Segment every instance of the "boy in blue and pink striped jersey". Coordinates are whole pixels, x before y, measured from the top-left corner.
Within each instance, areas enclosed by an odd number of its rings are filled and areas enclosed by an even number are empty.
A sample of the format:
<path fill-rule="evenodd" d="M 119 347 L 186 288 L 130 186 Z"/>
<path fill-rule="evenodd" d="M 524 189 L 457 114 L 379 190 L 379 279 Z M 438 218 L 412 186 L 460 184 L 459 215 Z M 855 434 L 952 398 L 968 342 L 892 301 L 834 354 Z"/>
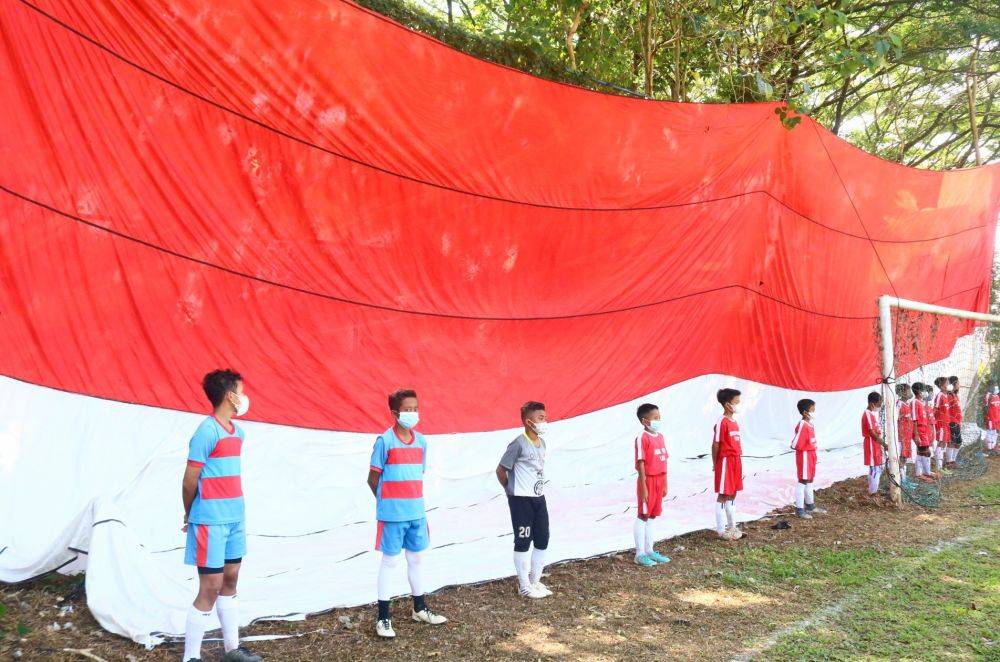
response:
<path fill-rule="evenodd" d="M 407 572 L 413 599 L 412 619 L 434 625 L 445 623 L 448 619 L 431 611 L 426 604 L 420 576 L 421 554 L 429 545 L 429 533 L 423 496 L 423 475 L 426 468 L 427 443 L 424 437 L 413 429 L 419 422 L 418 404 L 416 391 L 401 388 L 388 396 L 389 410 L 394 418 L 394 425 L 377 438 L 373 450 L 367 482 L 376 498 L 377 533 L 375 547 L 383 553 L 377 581 L 378 599 L 378 617 L 375 633 L 384 638 L 396 637 L 390 620 L 391 574 L 398 563 L 401 550 L 406 549 Z"/>
<path fill-rule="evenodd" d="M 246 550 L 244 503 L 241 479 L 241 455 L 244 433 L 232 419 L 244 415 L 249 407 L 249 397 L 244 393 L 242 375 L 231 370 L 215 370 L 203 378 L 203 389 L 213 408 L 213 414 L 201 423 L 190 440 L 188 458 L 182 486 L 184 513 L 183 529 L 187 534 L 185 564 L 197 566 L 199 592 L 187 615 L 183 661 L 200 661 L 200 648 L 214 610 L 222 627 L 226 662 L 260 662 L 260 657 L 239 646 L 237 584 L 241 563 Z"/>

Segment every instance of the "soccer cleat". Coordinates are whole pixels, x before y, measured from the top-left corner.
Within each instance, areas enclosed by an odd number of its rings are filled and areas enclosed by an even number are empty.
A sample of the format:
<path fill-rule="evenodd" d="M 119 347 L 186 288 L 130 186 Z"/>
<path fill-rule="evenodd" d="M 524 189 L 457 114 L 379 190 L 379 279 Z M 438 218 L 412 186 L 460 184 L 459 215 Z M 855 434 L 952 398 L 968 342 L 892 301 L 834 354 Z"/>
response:
<path fill-rule="evenodd" d="M 526 587 L 519 588 L 519 594 L 530 599 L 539 599 L 547 597 L 547 595 L 537 589 L 533 586 Z"/>
<path fill-rule="evenodd" d="M 648 553 L 646 556 L 658 564 L 664 564 L 670 562 L 670 558 L 659 553 L 654 550 L 654 551 Z"/>
<path fill-rule="evenodd" d="M 728 529 L 729 534 L 731 540 L 739 540 L 747 536 L 741 529 L 734 525 Z"/>
<path fill-rule="evenodd" d="M 376 633 L 379 637 L 388 638 L 394 638 L 396 634 L 393 629 L 390 619 L 379 619 L 376 624 Z"/>
<path fill-rule="evenodd" d="M 636 556 L 634 560 L 636 564 L 644 567 L 648 567 L 655 566 L 657 562 L 645 554 L 641 554 Z"/>
<path fill-rule="evenodd" d="M 807 505 L 806 509 L 808 513 L 815 514 L 827 514 L 828 512 L 826 509 L 819 507 L 814 506 L 810 507 Z"/>
<path fill-rule="evenodd" d="M 262 662 L 262 657 L 255 654 L 243 647 L 238 647 L 225 653 L 222 659 L 225 662 Z"/>
<path fill-rule="evenodd" d="M 812 519 L 812 515 L 802 508 L 796 508 L 795 513 L 798 518 L 805 519 Z"/>
<path fill-rule="evenodd" d="M 412 619 L 415 621 L 421 622 L 433 625 L 438 625 L 448 622 L 447 618 L 432 611 L 428 608 L 425 608 L 419 611 L 412 611 Z"/>
<path fill-rule="evenodd" d="M 546 597 L 553 595 L 553 592 L 544 584 L 540 581 L 533 583 L 532 587 L 537 591 L 545 594 Z"/>

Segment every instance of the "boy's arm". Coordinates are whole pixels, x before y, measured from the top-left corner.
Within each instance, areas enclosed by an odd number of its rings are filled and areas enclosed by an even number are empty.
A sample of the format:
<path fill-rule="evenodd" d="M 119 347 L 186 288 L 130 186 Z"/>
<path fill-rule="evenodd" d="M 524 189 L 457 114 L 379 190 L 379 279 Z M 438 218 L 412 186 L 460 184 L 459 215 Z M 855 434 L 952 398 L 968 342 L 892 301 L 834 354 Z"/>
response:
<path fill-rule="evenodd" d="M 509 477 L 507 469 L 501 465 L 498 465 L 496 469 L 496 475 L 499 482 L 506 490 L 507 487 Z"/>
<path fill-rule="evenodd" d="M 369 474 L 367 479 L 367 483 L 371 490 L 373 494 L 377 496 L 377 489 L 379 481 L 382 473 L 373 468 L 370 468 Z"/>
<path fill-rule="evenodd" d="M 639 485 L 642 503 L 646 503 L 648 499 L 648 491 L 646 483 L 645 466 L 645 460 L 638 460 L 637 463 Z"/>
<path fill-rule="evenodd" d="M 202 466 L 189 463 L 186 467 L 182 482 L 182 499 L 184 510 L 184 529 L 186 529 L 192 505 L 197 492 L 198 483 L 202 469 Z"/>
<path fill-rule="evenodd" d="M 717 461 L 717 458 L 719 450 L 719 442 L 713 441 L 711 453 L 713 462 L 714 465 Z"/>

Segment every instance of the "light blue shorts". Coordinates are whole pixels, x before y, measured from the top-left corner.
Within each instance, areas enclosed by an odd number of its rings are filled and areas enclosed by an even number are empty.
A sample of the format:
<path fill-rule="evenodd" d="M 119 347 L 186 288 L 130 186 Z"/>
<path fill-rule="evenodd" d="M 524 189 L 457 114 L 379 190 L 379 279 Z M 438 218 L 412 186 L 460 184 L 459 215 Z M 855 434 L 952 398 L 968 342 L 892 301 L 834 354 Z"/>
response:
<path fill-rule="evenodd" d="M 389 556 L 397 555 L 403 549 L 415 552 L 421 552 L 429 547 L 429 530 L 426 518 L 416 520 L 400 521 L 378 521 L 377 535 L 375 548 Z"/>

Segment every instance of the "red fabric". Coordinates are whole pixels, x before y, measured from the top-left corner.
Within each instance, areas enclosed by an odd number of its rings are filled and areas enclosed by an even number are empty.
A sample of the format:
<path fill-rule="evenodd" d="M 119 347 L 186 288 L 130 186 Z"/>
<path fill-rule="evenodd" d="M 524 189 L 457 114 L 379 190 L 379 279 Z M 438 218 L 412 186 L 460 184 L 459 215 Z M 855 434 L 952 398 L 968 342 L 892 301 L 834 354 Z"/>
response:
<path fill-rule="evenodd" d="M 665 496 L 667 484 L 666 474 L 647 475 L 645 481 L 647 492 L 647 500 L 643 503 L 640 485 L 637 479 L 637 506 L 639 515 L 653 517 L 657 517 L 662 514 L 663 506 L 663 500 Z"/>
<path fill-rule="evenodd" d="M 226 457 L 239 457 L 241 453 L 242 440 L 238 437 L 234 436 L 218 440 L 209 457 L 211 458 Z"/>
<path fill-rule="evenodd" d="M 742 459 L 740 455 L 728 456 L 724 456 L 720 455 L 714 465 L 714 491 L 718 494 L 733 496 L 738 492 L 743 490 L 742 469 Z"/>
<path fill-rule="evenodd" d="M 208 525 L 203 525 L 193 524 L 196 528 L 196 563 L 198 567 L 207 567 L 207 562 L 208 548 L 210 528 Z"/>
<path fill-rule="evenodd" d="M 817 451 L 815 428 L 811 423 L 802 420 L 797 423 L 793 437 L 792 448 L 797 451 Z"/>
<path fill-rule="evenodd" d="M 713 442 L 719 444 L 718 453 L 719 456 L 734 456 L 738 457 L 742 455 L 741 436 L 739 425 L 736 421 L 726 416 L 721 416 L 719 420 L 715 425 L 713 429 L 714 434 L 713 438 Z"/>
<path fill-rule="evenodd" d="M 882 430 L 876 414 L 871 409 L 867 409 L 862 413 L 861 428 L 863 439 L 864 462 L 865 466 L 881 465 L 883 461 L 882 447 L 878 440 L 882 434 Z"/>
<path fill-rule="evenodd" d="M 961 402 L 959 394 L 955 393 L 950 393 L 950 421 L 956 423 L 961 424 L 963 421 L 963 415 Z"/>
<path fill-rule="evenodd" d="M 553 419 L 605 408 L 701 374 L 724 373 L 797 390 L 839 390 L 877 382 L 876 298 L 883 293 L 986 311 L 1000 187 L 1000 167 L 940 173 L 908 169 L 865 154 L 806 120 L 790 132 L 780 125 L 772 104 L 706 105 L 661 103 L 604 95 L 542 80 L 471 58 L 343 0 L 95 0 L 35 0 L 0 4 L 0 348 L 0 374 L 72 392 L 187 411 L 203 411 L 202 375 L 229 365 L 245 373 L 253 420 L 352 431 L 379 430 L 387 392 L 404 384 L 419 390 L 424 432 L 483 430 L 517 425 L 518 406 L 528 397 L 545 402 Z M 967 323 L 943 321 L 916 354 L 898 353 L 899 371 L 945 356 Z"/>
<path fill-rule="evenodd" d="M 423 464 L 423 448 L 416 448 L 393 448 L 389 449 L 386 464 Z"/>
<path fill-rule="evenodd" d="M 413 480 L 411 481 L 383 481 L 380 495 L 382 499 L 391 499 L 422 498 L 422 494 L 423 480 Z"/>
<path fill-rule="evenodd" d="M 796 460 L 797 480 L 802 481 L 813 481 L 815 478 L 817 459 L 817 454 L 816 450 L 797 450 L 795 454 Z"/>
<path fill-rule="evenodd" d="M 665 474 L 667 470 L 667 459 L 669 455 L 666 448 L 665 439 L 662 433 L 650 434 L 644 430 L 636 439 L 634 443 L 635 467 L 638 471 L 638 464 L 640 460 L 645 463 L 644 471 L 647 476 L 653 476 Z"/>
<path fill-rule="evenodd" d="M 202 499 L 222 499 L 237 498 L 243 496 L 241 485 L 241 477 L 237 475 L 235 476 L 230 476 L 202 478 L 199 486 L 200 494 Z"/>
<path fill-rule="evenodd" d="M 914 404 L 912 400 L 904 402 L 900 400 L 899 403 L 897 420 L 898 430 L 898 437 L 902 444 L 907 457 L 909 457 L 909 452 L 910 444 L 914 438 L 915 429 L 913 411 Z"/>

